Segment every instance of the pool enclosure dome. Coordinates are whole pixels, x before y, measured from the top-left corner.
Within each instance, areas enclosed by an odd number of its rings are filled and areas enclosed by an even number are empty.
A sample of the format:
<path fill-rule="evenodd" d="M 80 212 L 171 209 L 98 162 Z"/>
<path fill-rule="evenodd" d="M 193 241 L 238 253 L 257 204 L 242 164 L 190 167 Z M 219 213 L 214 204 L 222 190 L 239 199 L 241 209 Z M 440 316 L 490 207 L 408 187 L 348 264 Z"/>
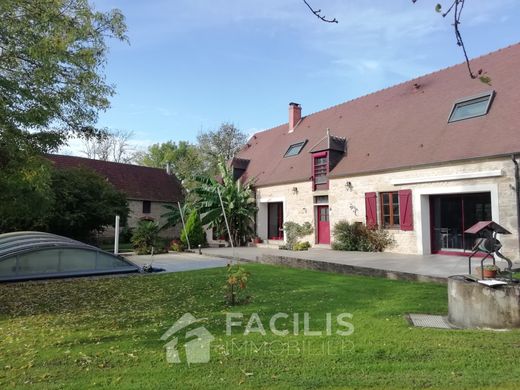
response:
<path fill-rule="evenodd" d="M 12 281 L 66 277 L 139 272 L 139 267 L 122 257 L 104 251 L 96 247 L 62 236 L 40 232 L 26 231 L 0 234 L 0 281 Z"/>

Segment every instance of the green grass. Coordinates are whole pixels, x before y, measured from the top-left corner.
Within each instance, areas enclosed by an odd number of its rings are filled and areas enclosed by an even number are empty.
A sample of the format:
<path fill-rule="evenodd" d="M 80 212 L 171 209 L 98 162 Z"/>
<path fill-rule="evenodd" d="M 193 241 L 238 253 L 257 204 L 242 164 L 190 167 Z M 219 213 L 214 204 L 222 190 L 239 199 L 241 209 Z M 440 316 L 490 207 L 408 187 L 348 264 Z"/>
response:
<path fill-rule="evenodd" d="M 408 312 L 442 314 L 447 312 L 446 286 L 331 274 L 254 264 L 245 266 L 252 274 L 248 289 L 253 298 L 250 304 L 229 308 L 223 302 L 225 269 L 217 269 L 171 274 L 0 285 L 0 388 L 31 386 L 37 388 L 175 388 L 185 389 L 220 388 L 224 389 L 245 388 L 424 388 L 517 388 L 520 381 L 520 331 L 501 332 L 418 329 L 410 327 L 403 315 Z M 212 360 L 207 364 L 167 364 L 163 344 L 159 337 L 186 311 L 204 320 L 204 325 L 216 338 L 212 345 Z M 326 314 L 352 313 L 355 330 L 351 336 L 274 336 L 268 329 L 271 315 L 278 312 L 311 314 L 311 330 L 324 330 Z M 225 335 L 225 314 L 230 311 L 243 312 L 246 322 L 252 313 L 258 313 L 267 329 L 267 337 L 257 334 L 243 335 L 243 328 L 235 329 L 230 337 Z M 289 354 L 281 343 L 289 343 Z M 306 348 L 297 353 L 296 345 Z"/>

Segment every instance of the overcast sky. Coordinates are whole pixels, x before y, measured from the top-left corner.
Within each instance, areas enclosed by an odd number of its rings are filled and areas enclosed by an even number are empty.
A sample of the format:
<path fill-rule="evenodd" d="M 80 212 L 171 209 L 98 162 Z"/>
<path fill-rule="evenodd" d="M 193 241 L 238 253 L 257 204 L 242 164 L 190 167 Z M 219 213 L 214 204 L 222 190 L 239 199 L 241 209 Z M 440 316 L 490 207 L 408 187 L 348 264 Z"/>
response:
<path fill-rule="evenodd" d="M 463 61 L 462 52 L 456 44 L 450 17 L 444 19 L 433 10 L 437 1 L 419 0 L 414 5 L 411 0 L 309 0 L 310 4 L 323 10 L 323 14 L 339 19 L 339 24 L 325 24 L 314 17 L 300 0 L 98 0 L 93 5 L 100 10 L 119 8 L 125 14 L 130 44 L 112 41 L 105 71 L 108 82 L 115 84 L 117 93 L 112 99 L 112 108 L 100 115 L 99 126 L 134 131 L 134 143 L 143 148 L 152 143 L 183 140 L 194 141 L 198 132 L 216 128 L 224 121 L 233 122 L 240 128 L 249 133 L 270 128 L 287 121 L 287 103 L 294 101 L 302 104 L 302 114 L 306 115 L 401 82 Z M 475 57 L 520 41 L 520 0 L 471 0 L 466 2 L 461 28 L 470 57 Z M 72 144 L 69 152 L 78 148 Z"/>

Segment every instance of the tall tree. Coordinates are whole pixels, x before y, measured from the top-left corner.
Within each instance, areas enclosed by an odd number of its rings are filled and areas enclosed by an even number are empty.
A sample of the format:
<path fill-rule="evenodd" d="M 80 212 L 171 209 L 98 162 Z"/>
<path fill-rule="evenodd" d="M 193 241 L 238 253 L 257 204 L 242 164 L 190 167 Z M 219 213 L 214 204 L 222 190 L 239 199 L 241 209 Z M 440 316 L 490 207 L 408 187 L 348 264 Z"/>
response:
<path fill-rule="evenodd" d="M 50 184 L 50 163 L 38 154 L 38 149 L 26 137 L 18 137 L 17 132 L 11 131 L 7 137 L 0 137 L 0 233 L 16 230 L 29 230 L 41 228 L 45 224 L 44 219 L 48 214 L 54 199 Z"/>
<path fill-rule="evenodd" d="M 63 135 L 71 131 L 82 134 L 95 132 L 93 126 L 97 118 L 97 111 L 107 109 L 109 105 L 108 97 L 114 93 L 114 88 L 105 81 L 102 72 L 106 59 L 107 45 L 105 41 L 108 36 L 124 40 L 126 28 L 123 15 L 118 9 L 105 13 L 93 10 L 87 0 L 1 0 L 0 5 L 0 77 L 0 129 L 13 128 L 22 130 L 33 129 L 40 130 L 52 127 Z"/>
<path fill-rule="evenodd" d="M 138 153 L 135 161 L 141 165 L 159 168 L 164 168 L 169 164 L 171 169 L 176 176 L 187 185 L 192 181 L 194 177 L 203 173 L 203 164 L 201 156 L 196 146 L 184 141 L 180 141 L 177 145 L 173 140 L 168 142 L 151 145 L 146 152 Z"/>
<path fill-rule="evenodd" d="M 49 203 L 49 172 L 37 155 L 56 149 L 72 134 L 100 134 L 94 127 L 98 110 L 105 110 L 109 105 L 108 98 L 114 93 L 114 87 L 106 83 L 102 73 L 107 51 L 106 39 L 111 37 L 125 41 L 125 25 L 123 16 L 119 10 L 104 13 L 95 11 L 86 0 L 0 0 L 0 7 L 0 220 L 4 223 L 8 220 L 13 221 L 0 229 L 23 229 L 35 225 Z"/>
<path fill-rule="evenodd" d="M 89 136 L 83 139 L 83 149 L 81 152 L 89 158 L 105 161 L 110 161 L 124 163 L 132 163 L 135 157 L 135 150 L 129 142 L 133 136 L 133 132 L 121 130 L 112 131 L 106 130 L 105 133 L 98 137 L 94 136 Z"/>
<path fill-rule="evenodd" d="M 55 201 L 52 210 L 46 221 L 48 231 L 78 239 L 88 239 L 90 234 L 103 231 L 106 225 L 113 225 L 116 214 L 121 216 L 121 225 L 125 225 L 129 210 L 125 194 L 117 190 L 102 177 L 92 171 L 81 168 L 71 168 L 69 169 L 52 169 L 52 185 Z"/>
<path fill-rule="evenodd" d="M 222 125 L 217 130 L 200 133 L 197 137 L 199 148 L 203 156 L 206 167 L 210 173 L 218 173 L 218 164 L 221 159 L 228 161 L 233 158 L 240 149 L 247 141 L 247 135 L 236 127 L 233 123 L 226 123 L 228 122 L 220 124 Z"/>

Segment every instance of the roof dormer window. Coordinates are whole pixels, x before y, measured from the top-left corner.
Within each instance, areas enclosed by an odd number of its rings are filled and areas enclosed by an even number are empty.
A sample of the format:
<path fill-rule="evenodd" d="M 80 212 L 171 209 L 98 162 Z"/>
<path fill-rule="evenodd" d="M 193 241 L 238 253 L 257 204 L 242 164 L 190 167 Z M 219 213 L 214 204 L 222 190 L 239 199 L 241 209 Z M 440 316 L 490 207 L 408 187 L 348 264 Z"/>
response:
<path fill-rule="evenodd" d="M 491 105 L 494 95 L 494 91 L 489 91 L 469 98 L 465 98 L 457 101 L 454 104 L 448 120 L 449 123 L 485 115 L 487 114 Z"/>
<path fill-rule="evenodd" d="M 298 155 L 304 147 L 307 142 L 307 140 L 301 142 L 290 145 L 285 154 L 284 153 L 284 158 Z"/>

